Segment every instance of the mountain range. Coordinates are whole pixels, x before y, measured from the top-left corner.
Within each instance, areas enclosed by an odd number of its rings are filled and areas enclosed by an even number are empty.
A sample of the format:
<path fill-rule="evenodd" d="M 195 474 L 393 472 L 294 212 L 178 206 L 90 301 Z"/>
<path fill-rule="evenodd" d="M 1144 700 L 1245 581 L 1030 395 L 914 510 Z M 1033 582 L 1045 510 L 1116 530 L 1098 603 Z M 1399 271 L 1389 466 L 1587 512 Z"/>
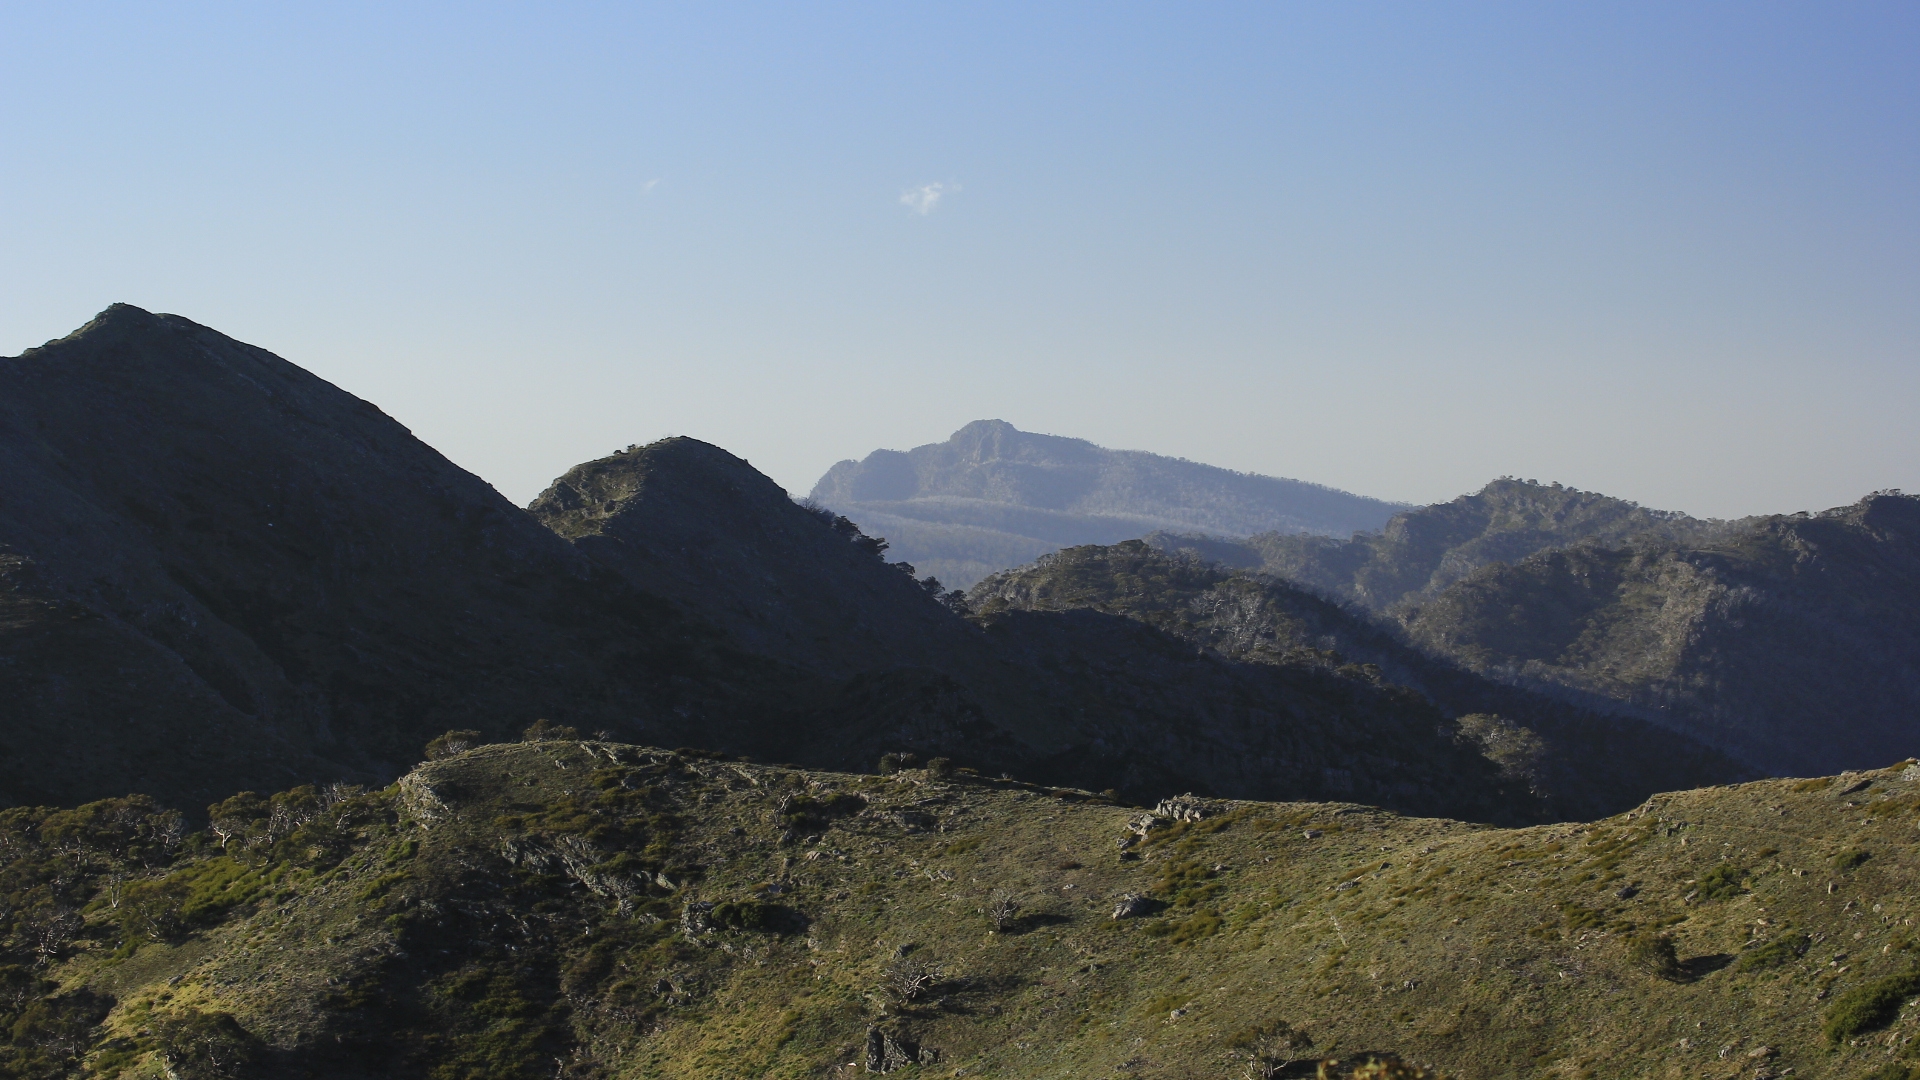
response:
<path fill-rule="evenodd" d="M 1916 597 L 1920 500 L 1890 491 L 1826 513 L 1705 522 L 1571 489 L 1510 480 L 1438 507 L 1399 508 L 1313 487 L 975 423 L 941 447 L 839 466 L 804 503 L 724 449 L 686 437 L 627 448 L 569 470 L 522 510 L 367 403 L 278 357 L 180 317 L 116 305 L 70 336 L 0 362 L 0 1077 L 810 1077 L 904 1070 L 968 1076 L 1355 1076 L 1864 1075 L 1910 1080 L 1915 815 Z M 862 512 L 872 506 L 1062 526 L 1046 552 L 956 589 Z M 1083 517 L 1112 527 L 1094 544 L 1064 526 Z M 1819 769 L 1840 779 L 1764 780 Z"/>
<path fill-rule="evenodd" d="M 370 406 L 271 355 L 184 320 L 119 305 L 70 337 L 4 362 L 9 483 L 0 510 L 9 555 L 5 799 L 59 804 L 133 792 L 192 807 L 239 788 L 273 789 L 301 779 L 383 783 L 405 770 L 429 739 L 452 728 L 504 739 L 538 718 L 623 738 L 853 769 L 895 750 L 1146 799 L 1177 789 L 1256 799 L 1344 794 L 1409 811 L 1518 822 L 1625 807 L 1663 783 L 1727 779 L 1737 767 L 1701 745 L 1667 747 L 1643 721 L 1580 713 L 1584 727 L 1644 733 L 1619 740 L 1630 760 L 1611 784 L 1562 786 L 1557 800 L 1508 778 L 1456 724 L 1461 709 L 1349 663 L 1297 658 L 1256 662 L 1094 605 L 1047 611 L 1000 608 L 969 619 L 956 598 L 882 557 L 883 544 L 835 513 L 797 504 L 737 456 L 690 438 L 631 448 L 573 469 L 522 511 Z M 1541 732 L 1568 707 L 1539 694 L 1508 694 L 1503 717 Z"/>
<path fill-rule="evenodd" d="M 1903 756 L 1920 744 L 1920 498 L 1884 491 L 1831 511 L 1716 521 L 1694 519 L 1556 485 L 1504 480 L 1449 503 L 1401 512 L 1383 530 L 1342 540 L 1271 533 L 1240 541 L 1155 535 L 1154 545 L 1272 574 L 1370 611 L 1397 626 L 1408 643 L 1477 672 L 1611 713 L 1641 716 L 1714 745 L 1765 772 L 1830 771 Z"/>

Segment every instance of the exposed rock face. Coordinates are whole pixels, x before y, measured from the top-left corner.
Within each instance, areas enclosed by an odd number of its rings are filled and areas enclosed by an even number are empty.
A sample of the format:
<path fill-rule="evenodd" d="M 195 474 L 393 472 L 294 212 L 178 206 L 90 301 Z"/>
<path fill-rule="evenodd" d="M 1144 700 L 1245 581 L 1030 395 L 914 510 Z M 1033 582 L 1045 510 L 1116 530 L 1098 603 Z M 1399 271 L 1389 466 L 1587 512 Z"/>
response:
<path fill-rule="evenodd" d="M 877 1027 L 870 1027 L 867 1034 L 864 1065 L 867 1072 L 886 1073 L 912 1065 L 935 1065 L 939 1059 L 938 1051 L 884 1031 Z"/>
<path fill-rule="evenodd" d="M 1253 475 L 1142 452 L 1109 450 L 1083 440 L 1023 432 L 1002 420 L 970 422 L 947 441 L 905 451 L 876 450 L 861 461 L 840 461 L 818 481 L 810 497 L 853 518 L 870 532 L 888 537 L 898 555 L 956 587 L 966 588 L 993 571 L 1025 563 L 1053 549 L 1080 544 L 1110 544 L 1160 530 L 1242 536 L 1265 532 L 1347 534 L 1380 527 L 1400 506 L 1301 481 Z"/>
<path fill-rule="evenodd" d="M 692 716 L 717 716 L 732 693 L 715 678 L 715 632 L 597 569 L 568 544 L 370 405 L 279 358 L 182 319 L 118 304 L 70 337 L 0 362 L 0 738 L 0 801 L 67 802 L 137 789 L 192 807 L 242 787 L 276 788 L 301 779 L 392 777 L 417 760 L 422 741 L 450 727 L 478 727 L 496 736 L 538 716 L 632 731 L 653 723 L 664 742 Z M 730 683 L 751 685 L 764 676 L 730 663 Z"/>

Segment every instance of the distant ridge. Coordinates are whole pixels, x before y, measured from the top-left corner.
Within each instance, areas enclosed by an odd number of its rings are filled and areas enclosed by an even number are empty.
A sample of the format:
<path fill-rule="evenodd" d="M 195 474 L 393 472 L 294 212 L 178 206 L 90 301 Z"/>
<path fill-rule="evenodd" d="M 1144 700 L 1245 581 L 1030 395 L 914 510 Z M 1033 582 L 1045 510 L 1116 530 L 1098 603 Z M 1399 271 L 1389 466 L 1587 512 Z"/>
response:
<path fill-rule="evenodd" d="M 1401 511 L 1377 531 L 1345 538 L 1306 535 L 1280 530 L 1249 537 L 1244 544 L 1226 545 L 1177 536 L 1154 536 L 1149 541 L 1164 550 L 1190 549 L 1204 557 L 1234 566 L 1255 567 L 1380 612 L 1430 597 L 1487 564 L 1517 561 L 1539 552 L 1587 542 L 1617 544 L 1638 536 L 1683 543 L 1704 543 L 1728 535 L 1756 519 L 1731 522 L 1698 519 L 1676 512 L 1646 509 L 1633 502 L 1555 484 L 1502 477 L 1474 493 L 1447 502 Z"/>
<path fill-rule="evenodd" d="M 867 532 L 887 537 L 894 554 L 953 587 L 968 587 L 991 572 L 1015 566 L 1062 547 L 1088 543 L 1109 544 L 1159 531 L 1241 537 L 1264 533 L 1335 535 L 1381 528 L 1402 506 L 1303 481 L 1255 475 L 1140 451 L 1110 450 L 1081 439 L 1025 432 L 1002 420 L 979 420 L 962 427 L 947 440 L 902 451 L 882 450 L 834 465 L 813 488 L 810 499 L 857 520 Z"/>

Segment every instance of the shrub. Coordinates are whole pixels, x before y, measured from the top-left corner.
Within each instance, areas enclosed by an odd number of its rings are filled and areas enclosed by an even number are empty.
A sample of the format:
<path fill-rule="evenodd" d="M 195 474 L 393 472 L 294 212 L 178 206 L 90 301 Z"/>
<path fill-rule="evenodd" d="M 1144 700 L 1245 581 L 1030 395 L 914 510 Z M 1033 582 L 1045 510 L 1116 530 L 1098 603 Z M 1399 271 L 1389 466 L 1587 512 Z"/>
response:
<path fill-rule="evenodd" d="M 536 720 L 522 732 L 522 741 L 535 742 L 550 740 L 576 740 L 580 738 L 578 730 L 570 726 L 555 724 L 545 718 Z"/>
<path fill-rule="evenodd" d="M 430 760 L 436 760 L 460 754 L 480 744 L 481 740 L 480 732 L 468 729 L 450 730 L 428 742 L 424 749 L 425 757 Z"/>
<path fill-rule="evenodd" d="M 188 1080 L 211 1080 L 239 1075 L 260 1058 L 261 1042 L 244 1029 L 231 1014 L 223 1012 L 205 1012 L 189 1007 L 160 1018 L 152 1025 L 153 1035 L 170 1074 Z"/>
<path fill-rule="evenodd" d="M 1630 964 L 1659 978 L 1676 981 L 1683 974 L 1673 940 L 1666 935 L 1643 932 L 1630 937 L 1627 944 L 1627 956 Z"/>
<path fill-rule="evenodd" d="M 1744 882 L 1748 872 L 1744 869 L 1725 862 L 1712 869 L 1698 881 L 1699 892 L 1706 898 L 1714 900 L 1725 900 L 1730 899 L 1744 892 Z"/>
<path fill-rule="evenodd" d="M 946 757 L 936 757 L 929 760 L 926 764 L 926 770 L 932 778 L 945 779 L 953 775 L 954 767 L 951 759 Z"/>
<path fill-rule="evenodd" d="M 1803 933 L 1791 933 L 1777 938 L 1753 949 L 1740 956 L 1735 965 L 1736 971 L 1744 972 L 1763 970 L 1783 965 L 1804 954 L 1811 945 L 1811 939 Z"/>
<path fill-rule="evenodd" d="M 755 900 L 745 900 L 736 902 L 722 902 L 715 905 L 707 915 L 710 925 L 735 930 L 765 933 L 778 933 L 788 925 L 789 917 L 787 910 L 779 906 Z"/>
<path fill-rule="evenodd" d="M 1884 977 L 1861 985 L 1841 995 L 1830 1009 L 1823 1025 L 1823 1031 L 1830 1042 L 1837 1044 L 1851 1036 L 1884 1027 L 1894 1020 L 1906 998 L 1920 994 L 1920 969 L 1902 974 Z"/>
<path fill-rule="evenodd" d="M 883 754 L 878 763 L 878 771 L 883 775 L 892 775 L 904 769 L 918 768 L 919 762 L 918 755 L 911 752 L 896 752 Z"/>
<path fill-rule="evenodd" d="M 1866 850 L 1855 848 L 1848 848 L 1835 855 L 1831 861 L 1836 870 L 1845 873 L 1854 870 L 1872 858 L 1872 854 Z"/>
<path fill-rule="evenodd" d="M 1438 1080 L 1437 1075 L 1392 1055 L 1371 1055 L 1361 1062 L 1329 1060 L 1321 1063 L 1317 1072 L 1318 1080 Z"/>
<path fill-rule="evenodd" d="M 787 825 L 796 830 L 823 828 L 833 819 L 857 814 L 866 808 L 868 802 L 857 794 L 837 792 L 819 796 L 796 794 L 783 797 L 779 809 Z"/>
<path fill-rule="evenodd" d="M 1305 1033 L 1283 1022 L 1276 1022 L 1236 1035 L 1229 1044 L 1248 1051 L 1253 1063 L 1243 1072 L 1247 1080 L 1274 1080 L 1312 1047 L 1312 1039 Z"/>

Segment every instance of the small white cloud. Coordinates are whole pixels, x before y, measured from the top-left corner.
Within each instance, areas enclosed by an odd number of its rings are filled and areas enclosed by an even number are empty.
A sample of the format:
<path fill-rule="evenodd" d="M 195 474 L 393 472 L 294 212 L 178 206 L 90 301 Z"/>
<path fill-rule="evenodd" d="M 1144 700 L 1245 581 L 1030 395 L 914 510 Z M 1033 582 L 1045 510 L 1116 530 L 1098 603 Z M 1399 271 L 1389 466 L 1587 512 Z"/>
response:
<path fill-rule="evenodd" d="M 943 197 L 961 190 L 959 184 L 933 182 L 908 190 L 901 195 L 900 202 L 918 214 L 925 216 L 935 209 Z"/>
<path fill-rule="evenodd" d="M 643 184 L 640 189 L 640 193 L 644 195 L 649 193 L 657 186 L 661 183 L 661 179 L 656 178 L 648 181 Z"/>

